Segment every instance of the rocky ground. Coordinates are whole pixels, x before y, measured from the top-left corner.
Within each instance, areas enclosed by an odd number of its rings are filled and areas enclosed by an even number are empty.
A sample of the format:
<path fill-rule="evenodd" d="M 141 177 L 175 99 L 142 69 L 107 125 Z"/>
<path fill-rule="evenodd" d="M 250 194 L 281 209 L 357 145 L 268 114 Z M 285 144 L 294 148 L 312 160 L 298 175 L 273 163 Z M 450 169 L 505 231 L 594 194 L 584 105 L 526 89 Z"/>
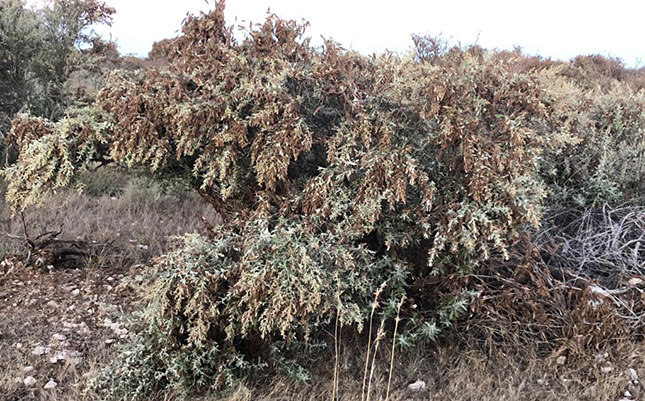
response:
<path fill-rule="evenodd" d="M 40 269 L 22 266 L 15 258 L 0 261 L 0 401 L 59 400 L 69 401 L 101 399 L 99 395 L 86 391 L 91 380 L 114 355 L 115 347 L 128 338 L 127 317 L 134 307 L 139 291 L 137 286 L 143 279 L 140 266 L 125 268 Z M 645 355 L 643 346 L 617 348 L 614 353 L 599 353 L 587 363 L 576 363 L 563 356 L 540 358 L 521 364 L 502 354 L 492 357 L 460 350 L 438 349 L 422 354 L 397 356 L 391 401 L 426 400 L 546 400 L 627 401 L 644 399 L 639 377 L 645 375 Z M 314 373 L 308 386 L 295 387 L 284 381 L 276 381 L 260 391 L 242 383 L 232 393 L 216 399 L 229 401 L 308 400 L 327 399 L 331 385 L 326 374 L 328 366 L 321 366 L 321 372 Z M 354 376 L 348 367 L 342 370 L 340 388 L 345 400 L 360 399 L 360 382 L 350 379 Z M 382 394 L 388 372 L 381 372 L 380 379 L 375 385 Z M 357 354 L 348 350 L 347 357 L 355 358 Z M 340 365 L 358 366 L 356 361 Z"/>
<path fill-rule="evenodd" d="M 8 259 L 1 262 L 0 273 L 0 392 L 2 400 L 72 400 L 81 398 L 89 380 L 107 358 L 115 344 L 127 337 L 128 333 L 122 323 L 133 297 L 132 287 L 124 285 L 125 272 L 114 269 L 70 269 L 66 270 L 22 268 L 15 260 Z"/>

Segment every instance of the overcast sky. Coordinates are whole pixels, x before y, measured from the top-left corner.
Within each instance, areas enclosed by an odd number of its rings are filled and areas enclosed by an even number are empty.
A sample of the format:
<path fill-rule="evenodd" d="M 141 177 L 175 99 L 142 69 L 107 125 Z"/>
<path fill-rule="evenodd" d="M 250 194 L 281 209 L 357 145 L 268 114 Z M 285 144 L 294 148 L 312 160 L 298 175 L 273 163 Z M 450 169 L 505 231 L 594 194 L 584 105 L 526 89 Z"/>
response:
<path fill-rule="evenodd" d="M 581 54 L 602 54 L 621 58 L 630 66 L 645 65 L 645 1 L 633 0 L 596 1 L 558 0 L 525 1 L 441 0 L 386 0 L 228 0 L 225 7 L 229 23 L 245 21 L 261 22 L 265 19 L 267 10 L 289 19 L 305 19 L 312 24 L 307 33 L 319 44 L 321 35 L 335 40 L 344 46 L 365 53 L 378 52 L 388 49 L 404 53 L 411 47 L 411 33 L 438 35 L 466 45 L 476 43 L 488 48 L 510 48 L 519 44 L 528 54 L 537 54 L 558 59 L 566 59 Z M 117 40 L 122 53 L 145 56 L 155 41 L 176 35 L 186 14 L 209 10 L 213 6 L 204 0 L 107 0 L 117 11 L 113 27 L 100 32 Z"/>

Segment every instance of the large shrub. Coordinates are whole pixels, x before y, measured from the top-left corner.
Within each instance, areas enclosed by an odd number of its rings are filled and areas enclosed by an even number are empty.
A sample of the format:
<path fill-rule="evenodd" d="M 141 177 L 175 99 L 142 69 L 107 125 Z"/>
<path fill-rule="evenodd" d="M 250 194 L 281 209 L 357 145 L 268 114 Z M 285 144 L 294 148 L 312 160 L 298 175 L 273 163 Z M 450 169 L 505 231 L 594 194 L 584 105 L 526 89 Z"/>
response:
<path fill-rule="evenodd" d="M 231 383 L 232 378 L 254 366 L 280 367 L 297 344 L 320 336 L 321 329 L 338 317 L 342 325 L 360 328 L 368 317 L 373 293 L 385 283 L 384 297 L 410 299 L 401 313 L 415 318 L 404 324 L 404 338 L 434 337 L 440 323 L 446 324 L 465 308 L 465 289 L 450 277 L 488 268 L 513 255 L 513 246 L 526 226 L 539 224 L 548 188 L 553 199 L 566 203 L 588 182 L 572 180 L 564 165 L 595 175 L 600 155 L 590 144 L 583 163 L 575 160 L 587 126 L 614 139 L 640 129 L 638 94 L 622 103 L 614 95 L 584 108 L 591 95 L 554 69 L 519 69 L 514 59 L 503 59 L 480 48 L 439 50 L 417 37 L 418 54 L 406 58 L 387 54 L 365 57 L 328 42 L 320 49 L 311 48 L 302 25 L 271 16 L 238 39 L 225 23 L 222 2 L 211 13 L 187 19 L 181 36 L 158 45 L 155 52 L 168 60 L 151 69 L 114 72 L 92 107 L 73 111 L 57 122 L 22 115 L 15 119 L 8 139 L 20 148 L 19 160 L 3 172 L 10 181 L 7 197 L 15 211 L 39 202 L 45 192 L 70 184 L 81 169 L 112 162 L 131 167 L 147 167 L 158 176 L 182 177 L 213 205 L 225 221 L 208 235 L 188 235 L 176 250 L 158 258 L 149 271 L 153 274 L 145 316 L 146 334 L 124 351 L 125 362 L 110 377 L 127 377 L 109 385 L 114 395 L 143 394 L 158 389 L 215 389 Z"/>

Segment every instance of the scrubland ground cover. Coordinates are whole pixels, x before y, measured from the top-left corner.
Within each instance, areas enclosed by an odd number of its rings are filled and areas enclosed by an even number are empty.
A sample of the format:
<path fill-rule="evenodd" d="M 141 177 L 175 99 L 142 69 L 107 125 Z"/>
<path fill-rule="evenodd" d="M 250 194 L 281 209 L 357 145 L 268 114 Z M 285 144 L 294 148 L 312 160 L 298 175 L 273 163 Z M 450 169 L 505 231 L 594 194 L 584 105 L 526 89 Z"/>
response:
<path fill-rule="evenodd" d="M 592 55 L 561 63 L 512 52 L 450 46 L 435 38 L 413 37 L 414 49 L 408 54 L 360 55 L 328 40 L 320 49 L 310 46 L 305 24 L 270 16 L 240 33 L 225 24 L 223 1 L 208 14 L 186 18 L 181 36 L 156 44 L 147 61 L 120 61 L 99 38 L 78 37 L 92 48 L 67 47 L 74 61 L 92 53 L 98 79 L 93 92 L 71 73 L 64 80 L 86 89 L 60 104 L 66 112 L 51 116 L 25 107 L 14 116 L 5 136 L 6 237 L 2 284 L 7 325 L 0 339 L 12 368 L 2 370 L 2 387 L 11 398 L 166 399 L 554 399 L 607 400 L 640 398 L 645 254 L 645 97 L 643 71 L 624 68 L 618 61 Z M 94 22 L 109 21 L 110 10 L 100 3 L 76 1 L 89 7 Z M 37 384 L 27 382 L 26 364 L 41 372 Z"/>

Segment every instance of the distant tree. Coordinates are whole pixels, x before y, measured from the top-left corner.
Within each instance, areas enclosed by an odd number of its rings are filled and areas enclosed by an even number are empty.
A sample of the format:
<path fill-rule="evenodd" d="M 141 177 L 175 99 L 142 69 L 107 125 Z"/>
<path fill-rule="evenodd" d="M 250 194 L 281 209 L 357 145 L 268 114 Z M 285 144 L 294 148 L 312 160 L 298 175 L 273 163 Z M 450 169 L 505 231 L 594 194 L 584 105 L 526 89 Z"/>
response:
<path fill-rule="evenodd" d="M 70 77 L 78 70 L 92 68 L 96 62 L 96 52 L 92 50 L 102 43 L 91 27 L 98 24 L 110 24 L 114 9 L 107 6 L 104 2 L 95 0 L 54 0 L 47 2 L 45 6 L 39 9 L 28 8 L 23 0 L 1 0 L 0 8 L 0 133 L 6 133 L 15 114 L 23 109 L 28 109 L 33 115 L 46 117 L 50 119 L 58 119 L 75 98 L 75 89 L 70 83 Z"/>
<path fill-rule="evenodd" d="M 5 132 L 10 124 L 11 117 L 23 107 L 30 95 L 29 87 L 32 63 L 37 56 L 38 44 L 44 41 L 43 34 L 38 16 L 32 11 L 25 9 L 23 2 L 19 0 L 5 0 L 0 2 L 0 94 L 0 131 Z"/>

